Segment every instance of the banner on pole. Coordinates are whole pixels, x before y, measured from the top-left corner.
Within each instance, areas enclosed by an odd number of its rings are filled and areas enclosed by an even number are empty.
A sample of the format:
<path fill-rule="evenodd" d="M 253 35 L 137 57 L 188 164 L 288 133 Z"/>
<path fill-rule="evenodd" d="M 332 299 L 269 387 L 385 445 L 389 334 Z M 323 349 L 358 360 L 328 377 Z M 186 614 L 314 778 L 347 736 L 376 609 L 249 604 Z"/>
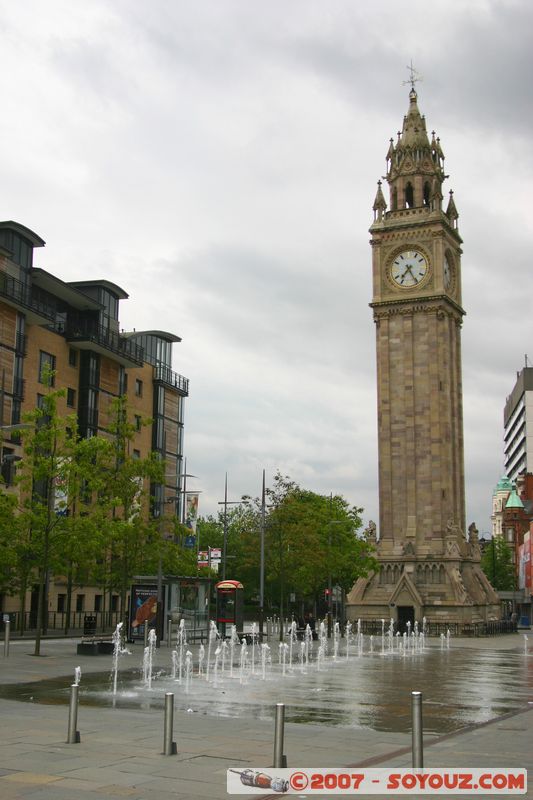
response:
<path fill-rule="evenodd" d="M 199 493 L 191 493 L 187 492 L 186 495 L 185 518 L 185 525 L 195 533 L 196 533 L 196 529 L 198 514 Z"/>

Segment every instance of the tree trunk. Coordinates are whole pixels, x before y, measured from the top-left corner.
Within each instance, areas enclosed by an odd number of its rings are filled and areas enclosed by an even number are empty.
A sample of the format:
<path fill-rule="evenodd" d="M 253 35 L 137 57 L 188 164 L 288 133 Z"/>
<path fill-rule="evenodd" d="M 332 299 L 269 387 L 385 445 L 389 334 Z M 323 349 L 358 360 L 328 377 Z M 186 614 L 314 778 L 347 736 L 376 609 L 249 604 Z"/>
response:
<path fill-rule="evenodd" d="M 25 630 L 25 609 L 27 586 L 27 582 L 25 578 L 21 584 L 21 588 L 19 594 L 19 624 L 18 626 L 20 635 L 22 636 Z"/>
<path fill-rule="evenodd" d="M 70 563 L 69 566 L 67 578 L 67 587 L 66 610 L 66 615 L 64 631 L 65 636 L 67 636 L 70 625 L 72 604 L 72 592 L 73 588 L 72 569 L 72 563 Z"/>
<path fill-rule="evenodd" d="M 37 619 L 37 625 L 35 645 L 34 656 L 40 656 L 41 633 L 43 617 L 45 596 L 45 583 L 47 579 L 49 562 L 49 529 L 46 529 L 45 534 L 43 558 L 43 563 L 39 573 L 39 589 L 38 596 Z"/>
<path fill-rule="evenodd" d="M 39 572 L 39 584 L 36 627 L 36 633 L 34 655 L 36 656 L 40 656 L 41 633 L 42 625 L 42 619 L 44 595 L 44 588 L 46 572 L 45 567 L 42 567 Z"/>

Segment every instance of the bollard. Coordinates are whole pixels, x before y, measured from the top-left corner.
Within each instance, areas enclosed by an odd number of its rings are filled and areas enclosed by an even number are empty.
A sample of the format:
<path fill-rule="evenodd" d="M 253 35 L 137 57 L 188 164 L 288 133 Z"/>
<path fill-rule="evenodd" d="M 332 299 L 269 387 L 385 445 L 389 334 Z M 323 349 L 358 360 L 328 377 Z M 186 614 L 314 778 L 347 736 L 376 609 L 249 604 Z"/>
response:
<path fill-rule="evenodd" d="M 4 657 L 9 657 L 10 637 L 10 620 L 6 619 L 4 623 Z"/>
<path fill-rule="evenodd" d="M 145 622 L 144 625 L 144 647 L 145 649 L 148 645 L 149 626 L 147 622 Z"/>
<path fill-rule="evenodd" d="M 174 704 L 174 693 L 165 693 L 165 700 L 164 723 L 164 747 L 163 754 L 168 756 L 177 754 L 177 747 L 176 742 L 173 741 L 173 726 Z"/>
<path fill-rule="evenodd" d="M 275 727 L 274 744 L 274 760 L 273 767 L 278 768 L 283 768 L 287 767 L 287 759 L 283 752 L 284 746 L 284 728 L 285 706 L 282 702 L 276 705 Z"/>
<path fill-rule="evenodd" d="M 79 686 L 76 684 L 72 684 L 71 689 L 69 710 L 68 733 L 67 743 L 80 743 L 80 734 L 77 728 L 78 698 Z"/>
<path fill-rule="evenodd" d="M 170 617 L 168 620 L 168 633 L 167 646 L 170 647 L 172 646 L 172 620 Z"/>
<path fill-rule="evenodd" d="M 422 711 L 422 692 L 414 691 L 411 693 L 412 697 L 412 767 L 416 769 L 423 769 L 423 734 Z"/>

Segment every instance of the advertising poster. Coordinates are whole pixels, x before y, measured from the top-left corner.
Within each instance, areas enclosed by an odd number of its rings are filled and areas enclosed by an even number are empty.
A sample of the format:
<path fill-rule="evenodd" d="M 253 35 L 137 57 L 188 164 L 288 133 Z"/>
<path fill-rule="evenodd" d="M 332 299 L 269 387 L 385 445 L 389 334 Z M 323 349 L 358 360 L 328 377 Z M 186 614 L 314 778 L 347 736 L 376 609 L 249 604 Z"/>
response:
<path fill-rule="evenodd" d="M 129 638 L 133 640 L 136 639 L 144 639 L 144 632 L 145 626 L 151 627 L 155 627 L 157 611 L 157 588 L 155 585 L 151 586 L 141 585 L 133 585 L 131 590 L 130 605 L 130 613 Z"/>
<path fill-rule="evenodd" d="M 197 555 L 198 563 L 198 567 L 208 567 L 209 565 L 209 551 L 205 551 L 203 550 L 198 552 L 198 557 Z"/>

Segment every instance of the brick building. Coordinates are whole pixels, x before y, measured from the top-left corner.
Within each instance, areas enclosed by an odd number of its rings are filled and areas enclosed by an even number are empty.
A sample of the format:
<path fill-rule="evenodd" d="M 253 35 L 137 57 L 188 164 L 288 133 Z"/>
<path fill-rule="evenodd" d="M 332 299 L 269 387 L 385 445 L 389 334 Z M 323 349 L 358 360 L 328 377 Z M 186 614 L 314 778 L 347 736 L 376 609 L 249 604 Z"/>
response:
<path fill-rule="evenodd" d="M 43 378 L 47 365 L 55 372 L 55 387 L 65 388 L 66 396 L 60 400 L 60 412 L 77 414 L 81 437 L 90 437 L 104 432 L 110 421 L 110 405 L 114 398 L 126 395 L 137 428 L 132 445 L 132 455 L 143 459 L 152 451 L 158 452 L 165 461 L 165 483 L 148 487 L 154 499 L 152 513 L 181 516 L 184 402 L 188 394 L 188 380 L 172 370 L 172 349 L 181 339 L 173 333 L 157 330 L 125 332 L 120 329 L 120 303 L 129 297 L 122 288 L 105 279 L 67 282 L 33 264 L 34 251 L 46 243 L 35 233 L 17 222 L 0 222 L 0 400 L 1 460 L 4 491 L 17 491 L 13 485 L 14 469 L 22 451 L 15 432 L 25 413 L 38 406 L 45 390 Z M 50 625 L 61 627 L 64 602 L 64 577 L 57 576 L 51 580 L 49 590 Z M 80 587 L 74 598 L 74 607 L 79 614 L 101 612 L 102 594 L 96 587 Z M 0 611 L 15 611 L 17 599 L 0 595 Z M 35 606 L 35 591 L 27 600 L 28 614 Z M 108 608 L 116 608 L 117 598 L 111 596 Z M 145 419 L 152 419 L 151 425 L 142 424 Z"/>

